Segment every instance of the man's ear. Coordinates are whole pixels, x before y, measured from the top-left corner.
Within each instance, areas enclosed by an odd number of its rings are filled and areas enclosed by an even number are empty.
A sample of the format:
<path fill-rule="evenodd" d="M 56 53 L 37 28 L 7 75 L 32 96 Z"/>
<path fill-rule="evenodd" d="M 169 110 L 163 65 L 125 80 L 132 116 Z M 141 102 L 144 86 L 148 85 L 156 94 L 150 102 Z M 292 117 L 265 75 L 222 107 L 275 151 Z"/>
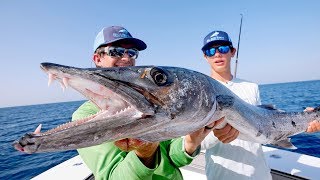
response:
<path fill-rule="evenodd" d="M 237 50 L 234 48 L 232 48 L 232 53 L 231 51 L 232 54 L 232 56 L 233 58 Z"/>
<path fill-rule="evenodd" d="M 100 59 L 100 55 L 96 53 L 94 54 L 93 55 L 92 59 L 95 64 L 98 65 L 101 61 Z"/>
<path fill-rule="evenodd" d="M 207 56 L 204 54 L 203 55 L 204 59 L 209 63 Z"/>

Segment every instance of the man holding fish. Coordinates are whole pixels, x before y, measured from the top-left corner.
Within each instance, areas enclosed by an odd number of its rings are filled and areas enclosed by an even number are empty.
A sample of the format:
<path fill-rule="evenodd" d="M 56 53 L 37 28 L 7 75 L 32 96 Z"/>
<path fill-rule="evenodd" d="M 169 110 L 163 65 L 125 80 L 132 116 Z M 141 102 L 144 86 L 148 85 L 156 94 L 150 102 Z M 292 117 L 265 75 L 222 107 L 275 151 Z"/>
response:
<path fill-rule="evenodd" d="M 201 142 L 213 126 L 221 128 L 213 131 L 218 139 L 226 143 L 241 137 L 248 141 L 257 142 L 257 153 L 261 144 L 278 144 L 283 141 L 287 141 L 287 137 L 306 130 L 311 119 L 319 119 L 319 108 L 309 113 L 286 113 L 254 106 L 243 101 L 235 94 L 219 82 L 211 78 L 216 78 L 221 81 L 220 77 L 210 77 L 198 72 L 178 67 L 134 66 L 139 51 L 147 48 L 144 42 L 131 36 L 127 30 L 121 27 L 115 26 L 105 28 L 98 34 L 95 42 L 93 60 L 97 67 L 111 67 L 106 69 L 86 68 L 78 68 L 50 63 L 42 63 L 41 67 L 49 76 L 49 80 L 57 80 L 65 86 L 70 86 L 91 100 L 82 105 L 73 115 L 73 122 L 67 123 L 42 133 L 37 129 L 35 133 L 29 133 L 13 143 L 15 149 L 28 153 L 49 152 L 63 150 L 78 149 L 79 153 L 84 161 L 92 171 L 97 179 L 183 179 L 178 167 L 189 164 L 199 151 L 199 146 Z M 228 40 L 228 44 L 213 45 L 203 49 L 209 63 L 213 62 L 224 66 L 221 72 L 227 72 L 229 62 L 235 51 Z M 209 35 L 210 39 L 205 44 L 213 42 L 219 33 L 215 32 Z M 252 87 L 257 95 L 257 85 L 247 82 L 248 87 Z M 231 125 L 222 126 L 221 122 L 226 122 Z M 258 102 L 259 98 L 253 97 L 253 101 Z M 221 175 L 221 170 L 217 169 L 217 174 Z M 309 129 L 313 132 L 317 127 Z M 219 54 L 219 60 L 214 60 Z M 185 135 L 185 138 L 175 138 Z M 215 172 L 216 168 L 210 170 Z M 230 77 L 226 82 L 231 81 Z"/>
<path fill-rule="evenodd" d="M 96 179 L 183 179 L 179 168 L 190 163 L 199 152 L 201 140 L 211 131 L 203 128 L 195 132 L 182 138 L 175 139 L 162 142 L 155 142 L 151 143 L 142 141 L 138 139 L 127 138 L 113 142 L 104 143 L 100 145 L 79 149 L 77 150 L 86 164 L 92 171 Z M 133 37 L 125 28 L 117 26 L 112 26 L 107 28 L 103 28 L 101 32 L 97 35 L 94 45 L 93 61 L 97 67 L 113 67 L 134 66 L 140 50 L 146 49 L 146 44 L 142 41 Z M 73 115 L 73 120 L 82 119 L 86 117 L 97 113 L 100 109 L 90 101 L 83 104 Z M 113 111 L 112 107 L 108 111 Z M 113 103 L 112 106 L 117 106 Z"/>
<path fill-rule="evenodd" d="M 239 180 L 252 179 L 272 179 L 268 165 L 265 161 L 261 145 L 260 143 L 252 142 L 239 139 L 236 139 L 240 132 L 231 126 L 232 125 L 227 124 L 221 129 L 216 129 L 206 137 L 202 144 L 202 148 L 206 149 L 206 174 L 208 179 L 235 179 Z M 223 31 L 213 31 L 204 38 L 204 44 L 202 48 L 205 60 L 207 61 L 211 68 L 211 76 L 233 92 L 239 97 L 250 104 L 256 105 L 260 105 L 261 103 L 258 85 L 254 83 L 233 77 L 231 73 L 231 58 L 235 56 L 236 50 L 233 46 L 231 39 L 227 33 Z M 313 121 L 309 125 L 307 132 L 314 132 L 320 130 L 320 123 L 317 121 Z M 313 111 L 313 108 L 307 108 L 306 111 Z M 220 123 L 224 121 L 224 118 L 221 118 Z"/>

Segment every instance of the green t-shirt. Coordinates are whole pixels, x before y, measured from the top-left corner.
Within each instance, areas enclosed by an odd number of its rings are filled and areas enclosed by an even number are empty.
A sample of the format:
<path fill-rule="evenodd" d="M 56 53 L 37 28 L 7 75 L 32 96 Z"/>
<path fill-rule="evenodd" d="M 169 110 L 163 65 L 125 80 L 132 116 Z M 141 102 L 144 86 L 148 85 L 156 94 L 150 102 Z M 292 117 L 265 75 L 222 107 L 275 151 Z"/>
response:
<path fill-rule="evenodd" d="M 122 151 L 114 145 L 114 142 L 109 142 L 94 146 L 80 149 L 78 151 L 82 159 L 93 173 L 96 179 L 120 179 L 118 180 L 141 179 L 145 180 L 148 179 L 156 180 L 165 179 L 174 179 L 179 180 L 183 178 L 179 168 L 180 167 L 190 164 L 194 157 L 189 156 L 185 151 L 182 138 L 174 139 L 160 142 L 160 147 L 157 153 L 156 160 L 156 165 L 154 169 L 151 169 L 145 166 L 138 158 L 134 151 L 126 152 Z M 98 112 L 100 110 L 94 104 L 88 101 L 82 105 L 73 113 L 72 120 L 82 119 Z"/>

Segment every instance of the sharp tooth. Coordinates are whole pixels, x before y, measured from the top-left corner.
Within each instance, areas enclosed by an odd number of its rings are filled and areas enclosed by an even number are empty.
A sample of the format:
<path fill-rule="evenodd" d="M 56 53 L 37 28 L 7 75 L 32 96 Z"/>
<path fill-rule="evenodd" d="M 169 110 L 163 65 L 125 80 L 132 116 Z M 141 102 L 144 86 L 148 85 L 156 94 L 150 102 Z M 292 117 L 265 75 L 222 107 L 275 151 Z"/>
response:
<path fill-rule="evenodd" d="M 63 78 L 62 81 L 65 87 L 68 88 L 68 78 Z"/>
<path fill-rule="evenodd" d="M 64 92 L 66 88 L 63 82 L 59 81 L 60 84 L 62 89 L 63 89 L 63 93 Z"/>
<path fill-rule="evenodd" d="M 34 134 L 40 134 L 42 126 L 42 124 L 39 124 L 37 128 L 35 129 Z"/>
<path fill-rule="evenodd" d="M 54 80 L 54 75 L 51 73 L 49 73 L 48 76 L 49 77 L 48 80 L 48 85 L 49 87 Z"/>

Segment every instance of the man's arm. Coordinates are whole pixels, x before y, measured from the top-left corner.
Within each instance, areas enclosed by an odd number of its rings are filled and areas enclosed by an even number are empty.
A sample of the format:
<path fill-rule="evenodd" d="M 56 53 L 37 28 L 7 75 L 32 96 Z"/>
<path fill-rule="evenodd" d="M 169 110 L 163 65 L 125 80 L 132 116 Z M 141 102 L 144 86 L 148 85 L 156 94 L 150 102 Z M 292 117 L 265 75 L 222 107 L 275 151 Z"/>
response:
<path fill-rule="evenodd" d="M 195 157 L 200 153 L 201 145 L 201 143 L 205 138 L 211 131 L 211 129 L 202 128 L 198 130 L 183 137 L 184 138 L 179 138 L 172 140 L 169 150 L 169 155 L 172 161 L 176 167 L 181 167 L 190 164 Z M 206 126 L 210 127 L 214 127 L 215 126 L 215 122 L 212 123 Z"/>
<path fill-rule="evenodd" d="M 201 149 L 207 149 L 211 148 L 217 144 L 220 140 L 223 143 L 227 143 L 231 142 L 238 137 L 239 133 L 240 132 L 231 126 L 232 125 L 226 124 L 223 128 L 219 129 L 216 129 L 212 130 L 212 132 L 207 135 L 201 144 Z M 217 120 L 215 126 L 219 126 L 220 124 L 224 123 L 224 118 L 220 118 L 222 119 Z"/>

